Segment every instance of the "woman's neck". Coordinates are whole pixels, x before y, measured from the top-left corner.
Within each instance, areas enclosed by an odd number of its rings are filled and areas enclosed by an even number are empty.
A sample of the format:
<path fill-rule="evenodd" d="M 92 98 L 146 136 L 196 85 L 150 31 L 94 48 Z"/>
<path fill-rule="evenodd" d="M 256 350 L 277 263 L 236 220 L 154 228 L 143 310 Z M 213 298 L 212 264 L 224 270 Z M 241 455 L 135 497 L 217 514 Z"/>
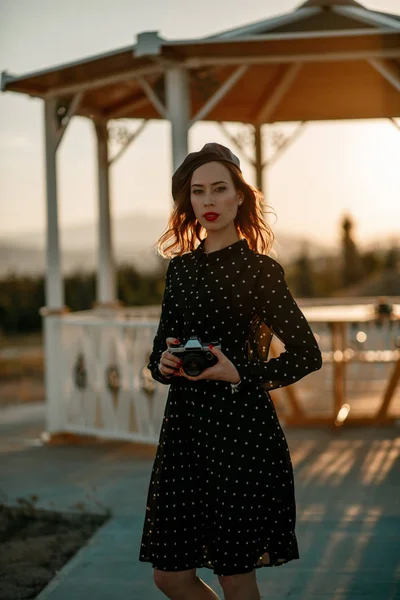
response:
<path fill-rule="evenodd" d="M 224 248 L 240 240 L 241 239 L 238 233 L 235 230 L 232 234 L 232 231 L 225 235 L 218 234 L 216 235 L 212 233 L 208 232 L 207 236 L 204 243 L 204 252 L 207 254 Z"/>

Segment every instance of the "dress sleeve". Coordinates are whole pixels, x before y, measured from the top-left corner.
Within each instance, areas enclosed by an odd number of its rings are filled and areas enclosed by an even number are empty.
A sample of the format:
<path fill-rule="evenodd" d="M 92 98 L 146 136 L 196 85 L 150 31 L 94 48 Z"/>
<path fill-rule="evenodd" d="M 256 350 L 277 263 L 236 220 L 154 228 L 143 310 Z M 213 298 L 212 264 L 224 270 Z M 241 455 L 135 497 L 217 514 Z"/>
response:
<path fill-rule="evenodd" d="M 285 349 L 279 356 L 266 361 L 259 358 L 245 362 L 237 367 L 240 377 L 240 382 L 237 387 L 241 388 L 248 384 L 263 384 L 264 389 L 271 390 L 293 384 L 308 374 L 321 368 L 322 364 L 322 355 L 313 333 L 305 317 L 295 301 L 286 283 L 283 268 L 279 263 L 270 257 L 266 257 L 256 288 L 260 305 L 258 315 L 276 337 L 283 342 Z"/>
<path fill-rule="evenodd" d="M 165 376 L 159 371 L 158 366 L 163 352 L 167 349 L 166 337 L 174 337 L 178 334 L 176 333 L 177 323 L 173 317 L 172 296 L 173 298 L 172 284 L 173 258 L 169 262 L 165 278 L 165 287 L 161 307 L 161 315 L 157 331 L 153 341 L 153 346 L 147 367 L 150 371 L 153 379 L 163 384 L 169 385 L 174 375 Z"/>

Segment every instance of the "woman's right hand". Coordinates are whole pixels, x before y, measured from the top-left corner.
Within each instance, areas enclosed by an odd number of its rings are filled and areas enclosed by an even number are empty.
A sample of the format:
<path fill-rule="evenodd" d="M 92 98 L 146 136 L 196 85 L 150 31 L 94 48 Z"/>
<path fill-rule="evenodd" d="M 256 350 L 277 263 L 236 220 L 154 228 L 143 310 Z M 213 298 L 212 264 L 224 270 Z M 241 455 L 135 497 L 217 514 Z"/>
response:
<path fill-rule="evenodd" d="M 166 377 L 180 376 L 179 369 L 181 367 L 182 361 L 176 356 L 170 353 L 169 350 L 170 345 L 180 343 L 179 340 L 172 337 L 167 337 L 166 341 L 168 349 L 163 352 L 161 356 L 160 362 L 158 368 L 162 375 Z"/>

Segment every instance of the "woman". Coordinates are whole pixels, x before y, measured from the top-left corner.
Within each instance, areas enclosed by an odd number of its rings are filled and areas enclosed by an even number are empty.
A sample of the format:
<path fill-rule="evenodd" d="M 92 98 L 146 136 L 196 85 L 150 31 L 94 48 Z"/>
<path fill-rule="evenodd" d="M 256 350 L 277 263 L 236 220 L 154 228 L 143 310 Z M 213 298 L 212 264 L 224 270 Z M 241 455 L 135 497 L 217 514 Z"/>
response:
<path fill-rule="evenodd" d="M 266 566 L 277 566 L 299 557 L 295 528 L 296 515 L 293 470 L 287 443 L 268 391 L 291 384 L 322 366 L 321 353 L 311 329 L 287 287 L 282 266 L 267 254 L 273 243 L 273 234 L 262 217 L 262 194 L 243 180 L 238 158 L 226 147 L 211 142 L 198 151 L 188 155 L 173 176 L 172 189 L 175 206 L 167 232 L 159 241 L 160 254 L 171 258 L 168 266 L 160 321 L 148 366 L 154 379 L 170 386 L 149 488 L 139 561 L 152 562 L 155 583 L 169 599 L 208 600 L 219 598 L 196 574 L 196 567 L 210 567 L 218 577 L 226 600 L 255 600 L 260 598 L 255 569 Z M 208 344 L 216 362 L 196 377 L 188 375 L 177 355 L 170 352 L 171 344 L 185 344 L 192 335 L 200 338 L 202 344 Z M 285 351 L 278 357 L 267 360 L 273 333 L 285 344 Z M 164 251 L 163 244 L 169 240 L 173 241 Z"/>

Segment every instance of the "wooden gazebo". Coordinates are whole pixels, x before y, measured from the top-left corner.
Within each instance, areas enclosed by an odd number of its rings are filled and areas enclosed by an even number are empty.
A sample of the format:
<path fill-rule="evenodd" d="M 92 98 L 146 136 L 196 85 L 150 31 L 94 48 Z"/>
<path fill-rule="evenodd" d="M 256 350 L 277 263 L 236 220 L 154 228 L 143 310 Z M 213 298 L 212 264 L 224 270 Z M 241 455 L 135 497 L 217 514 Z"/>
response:
<path fill-rule="evenodd" d="M 98 305 L 107 307 L 116 305 L 116 291 L 110 222 L 108 121 L 124 118 L 139 120 L 138 128 L 125 145 L 133 141 L 150 119 L 170 120 L 174 168 L 179 164 L 188 151 L 188 131 L 193 123 L 204 120 L 220 122 L 242 122 L 254 127 L 254 163 L 260 188 L 264 163 L 260 131 L 264 124 L 289 121 L 304 123 L 317 120 L 396 118 L 400 116 L 400 16 L 369 10 L 354 0 L 309 0 L 292 12 L 203 38 L 184 40 L 165 40 L 155 31 L 140 33 L 132 46 L 18 77 L 3 71 L 1 82 L 2 90 L 16 92 L 43 99 L 44 106 L 47 198 L 46 345 L 48 395 L 51 391 L 51 362 L 58 345 L 56 329 L 51 330 L 51 320 L 64 312 L 64 296 L 60 260 L 56 160 L 57 149 L 73 115 L 92 119 L 97 137 L 99 205 L 98 266 Z"/>
<path fill-rule="evenodd" d="M 188 130 L 193 123 L 201 120 L 248 123 L 254 126 L 255 158 L 258 184 L 260 188 L 263 164 L 261 130 L 263 124 L 287 121 L 302 123 L 315 120 L 392 118 L 400 116 L 400 16 L 368 10 L 354 0 L 309 0 L 292 12 L 204 38 L 188 40 L 164 40 L 156 31 L 138 34 L 136 45 L 19 77 L 2 72 L 2 90 L 18 92 L 43 99 L 45 110 L 48 233 L 48 266 L 47 305 L 52 311 L 62 309 L 64 302 L 61 278 L 58 237 L 56 150 L 73 115 L 90 118 L 94 124 L 98 141 L 99 191 L 99 303 L 109 304 L 115 301 L 115 284 L 110 229 L 107 138 L 107 122 L 113 119 L 128 118 L 141 120 L 137 134 L 150 119 L 169 119 L 171 126 L 174 168 L 178 165 L 188 151 Z"/>

